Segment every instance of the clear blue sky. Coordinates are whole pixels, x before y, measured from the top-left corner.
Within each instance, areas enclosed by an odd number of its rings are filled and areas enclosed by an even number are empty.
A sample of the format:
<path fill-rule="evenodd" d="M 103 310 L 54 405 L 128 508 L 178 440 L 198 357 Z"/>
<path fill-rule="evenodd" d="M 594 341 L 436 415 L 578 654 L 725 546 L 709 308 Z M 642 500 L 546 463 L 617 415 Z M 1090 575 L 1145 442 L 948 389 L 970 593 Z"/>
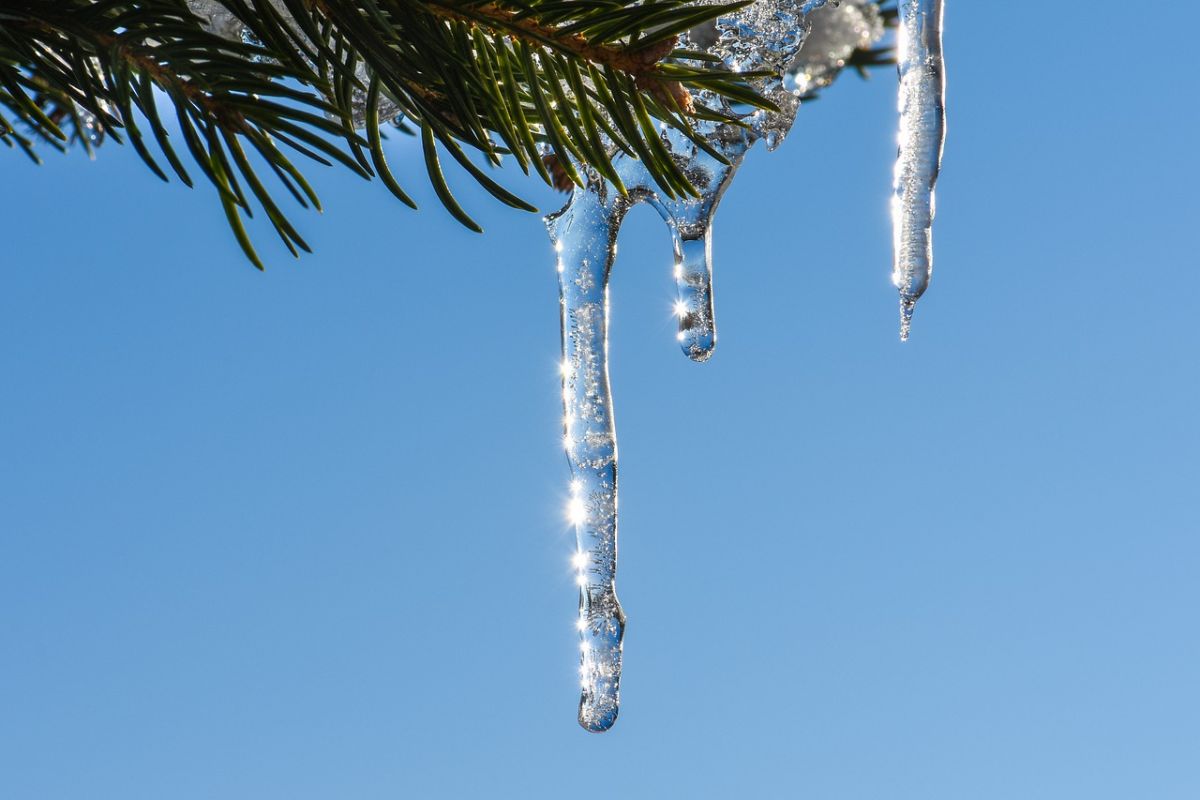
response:
<path fill-rule="evenodd" d="M 1000 3 L 948 3 L 952 115 L 937 231 L 937 272 L 906 347 L 897 342 L 887 205 L 894 140 L 894 80 L 848 81 L 806 110 L 779 153 L 754 152 L 726 197 L 716 226 L 718 352 L 708 365 L 688 363 L 673 341 L 669 240 L 647 207 L 629 219 L 613 281 L 613 369 L 623 470 L 620 593 L 629 615 L 622 717 L 611 734 L 591 736 L 576 727 L 575 601 L 559 416 L 557 296 L 552 253 L 538 217 L 501 208 L 457 181 L 488 236 L 464 232 L 436 204 L 411 145 L 393 141 L 392 159 L 423 206 L 413 214 L 376 186 L 314 167 L 327 213 L 297 217 L 318 254 L 295 263 L 259 231 L 271 269 L 259 275 L 241 259 L 211 192 L 158 185 L 129 151 L 105 146 L 98 160 L 50 157 L 40 170 L 4 152 L 0 279 L 0 796 L 14 800 L 263 800 L 496 797 L 809 798 L 816 800 L 1194 800 L 1200 796 L 1200 414 L 1197 109 L 1190 49 L 1116 2 L 1039 4 L 1030 21 L 1003 19 Z M 547 212 L 555 198 L 528 187 Z"/>

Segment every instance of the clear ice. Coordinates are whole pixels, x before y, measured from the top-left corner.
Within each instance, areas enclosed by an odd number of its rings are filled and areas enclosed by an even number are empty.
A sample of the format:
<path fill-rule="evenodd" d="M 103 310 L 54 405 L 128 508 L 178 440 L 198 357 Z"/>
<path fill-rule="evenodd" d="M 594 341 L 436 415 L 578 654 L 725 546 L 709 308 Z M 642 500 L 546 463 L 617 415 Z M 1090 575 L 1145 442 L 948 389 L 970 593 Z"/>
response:
<path fill-rule="evenodd" d="M 939 173 L 945 133 L 945 76 L 942 51 L 943 0 L 900 0 L 898 8 L 900 23 L 897 39 L 897 58 L 899 78 L 899 144 L 892 203 L 894 254 L 893 283 L 900 292 L 900 338 L 907 341 L 915 304 L 928 287 L 933 272 L 932 225 L 935 214 L 935 186 Z"/>
<path fill-rule="evenodd" d="M 802 97 L 831 85 L 855 49 L 868 49 L 884 35 L 884 19 L 877 4 L 868 0 L 844 0 L 839 4 L 829 4 L 810 13 L 808 19 L 812 27 L 801 49 L 785 71 L 784 86 Z"/>
<path fill-rule="evenodd" d="M 687 357 L 700 363 L 711 357 L 717 340 L 713 309 L 711 249 L 712 221 L 718 202 L 748 150 L 760 137 L 774 150 L 793 124 L 799 95 L 828 84 L 854 49 L 872 44 L 884 33 L 876 7 L 866 0 L 844 0 L 842 4 L 825 6 L 824 0 L 762 0 L 717 20 L 715 26 L 693 31 L 680 47 L 716 54 L 729 69 L 774 71 L 777 77 L 760 80 L 755 87 L 779 106 L 782 112 L 753 111 L 741 117 L 748 127 L 698 121 L 695 128 L 729 163 L 722 163 L 673 128 L 663 128 L 660 138 L 701 196 L 671 198 L 660 192 L 640 162 L 619 153 L 612 163 L 628 192 L 623 195 L 594 171 L 586 171 L 586 185 L 574 188 L 567 206 L 545 220 L 556 251 L 559 280 L 563 362 L 564 444 L 572 477 L 568 516 L 576 531 L 575 569 L 579 587 L 580 681 L 579 723 L 588 731 L 603 732 L 612 727 L 618 715 L 625 615 L 615 591 L 617 548 L 617 447 L 608 364 L 608 285 L 619 227 L 629 209 L 643 201 L 657 210 L 669 230 L 673 245 L 679 344 Z M 810 27 L 823 45 L 811 58 L 799 56 Z M 732 111 L 719 97 L 700 91 L 697 102 Z"/>

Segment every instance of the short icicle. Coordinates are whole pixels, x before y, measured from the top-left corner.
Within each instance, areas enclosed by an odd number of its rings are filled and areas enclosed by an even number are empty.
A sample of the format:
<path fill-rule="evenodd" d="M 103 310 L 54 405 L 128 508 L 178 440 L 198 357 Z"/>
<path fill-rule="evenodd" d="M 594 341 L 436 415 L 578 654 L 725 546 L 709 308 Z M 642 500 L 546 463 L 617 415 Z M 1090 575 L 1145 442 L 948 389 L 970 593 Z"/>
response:
<path fill-rule="evenodd" d="M 706 227 L 700 231 L 681 232 L 675 229 L 674 244 L 675 256 L 674 275 L 677 287 L 677 297 L 674 310 L 679 324 L 677 338 L 685 355 L 695 361 L 702 362 L 710 359 L 716 344 L 716 332 L 713 306 L 710 229 Z"/>
<path fill-rule="evenodd" d="M 942 51 L 943 0 L 900 0 L 899 9 L 900 25 L 897 40 L 898 73 L 899 147 L 895 173 L 892 205 L 894 248 L 893 283 L 900 292 L 901 314 L 900 338 L 907 341 L 915 304 L 928 287 L 932 274 L 932 225 L 935 214 L 935 188 L 941 162 L 945 132 L 945 76 Z"/>
<path fill-rule="evenodd" d="M 673 275 L 676 285 L 675 315 L 678 320 L 677 339 L 684 354 L 695 362 L 705 362 L 712 356 L 717 342 L 714 309 L 712 255 L 712 221 L 717 204 L 751 143 L 748 138 L 736 138 L 727 147 L 726 155 L 732 163 L 726 165 L 697 150 L 676 132 L 669 132 L 665 138 L 676 152 L 688 152 L 687 173 L 700 194 L 699 198 L 669 198 L 647 191 L 646 199 L 659 213 L 670 229 L 674 253 Z"/>

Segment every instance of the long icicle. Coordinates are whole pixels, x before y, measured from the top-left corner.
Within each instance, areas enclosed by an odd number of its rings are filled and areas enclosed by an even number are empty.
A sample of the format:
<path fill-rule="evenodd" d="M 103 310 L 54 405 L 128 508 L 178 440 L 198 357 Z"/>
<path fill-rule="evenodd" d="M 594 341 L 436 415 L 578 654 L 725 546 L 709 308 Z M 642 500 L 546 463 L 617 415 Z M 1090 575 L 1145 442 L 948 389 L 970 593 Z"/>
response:
<path fill-rule="evenodd" d="M 578 717 L 580 725 L 591 732 L 605 732 L 615 723 L 619 708 L 619 690 L 625 617 L 615 592 L 617 545 L 617 451 L 608 364 L 608 280 L 615 253 L 616 234 L 627 207 L 624 201 L 608 202 L 609 188 L 598 181 L 575 193 L 569 206 L 546 220 L 558 255 L 563 361 L 564 445 L 572 475 L 568 516 L 576 530 L 577 548 L 573 560 L 580 594 L 579 613 L 581 698 Z"/>
<path fill-rule="evenodd" d="M 894 248 L 893 283 L 900 292 L 901 318 L 900 338 L 907 341 L 915 304 L 928 287 L 933 272 L 932 227 L 935 214 L 935 188 L 941 162 L 945 132 L 945 75 L 942 51 L 943 0 L 901 0 L 899 7 L 900 26 L 897 39 L 898 74 L 899 147 L 895 173 L 892 205 Z"/>

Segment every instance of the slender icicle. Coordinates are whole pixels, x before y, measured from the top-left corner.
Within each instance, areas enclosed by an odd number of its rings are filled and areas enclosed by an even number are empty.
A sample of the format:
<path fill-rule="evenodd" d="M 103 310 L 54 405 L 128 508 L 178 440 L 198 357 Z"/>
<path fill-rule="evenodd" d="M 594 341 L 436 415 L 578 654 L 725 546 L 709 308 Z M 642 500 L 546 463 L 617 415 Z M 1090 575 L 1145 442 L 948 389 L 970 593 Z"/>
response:
<path fill-rule="evenodd" d="M 900 27 L 897 38 L 899 85 L 899 149 L 895 173 L 892 206 L 894 246 L 893 283 L 900 292 L 901 314 L 900 339 L 907 340 L 915 304 L 928 287 L 932 274 L 932 225 L 935 214 L 935 187 L 941 162 L 945 132 L 945 77 L 942 50 L 943 0 L 902 0 L 899 4 Z"/>
<path fill-rule="evenodd" d="M 578 721 L 587 731 L 604 732 L 614 724 L 619 708 L 619 687 L 625 618 L 615 592 L 617 545 L 617 454 L 608 364 L 608 278 L 615 253 L 615 238 L 626 204 L 607 202 L 608 187 L 596 181 L 586 189 L 577 193 L 569 208 L 546 220 L 558 254 L 563 358 L 564 444 L 572 475 L 568 515 L 576 530 L 577 546 L 574 563 L 580 593 L 579 612 L 581 696 Z"/>

